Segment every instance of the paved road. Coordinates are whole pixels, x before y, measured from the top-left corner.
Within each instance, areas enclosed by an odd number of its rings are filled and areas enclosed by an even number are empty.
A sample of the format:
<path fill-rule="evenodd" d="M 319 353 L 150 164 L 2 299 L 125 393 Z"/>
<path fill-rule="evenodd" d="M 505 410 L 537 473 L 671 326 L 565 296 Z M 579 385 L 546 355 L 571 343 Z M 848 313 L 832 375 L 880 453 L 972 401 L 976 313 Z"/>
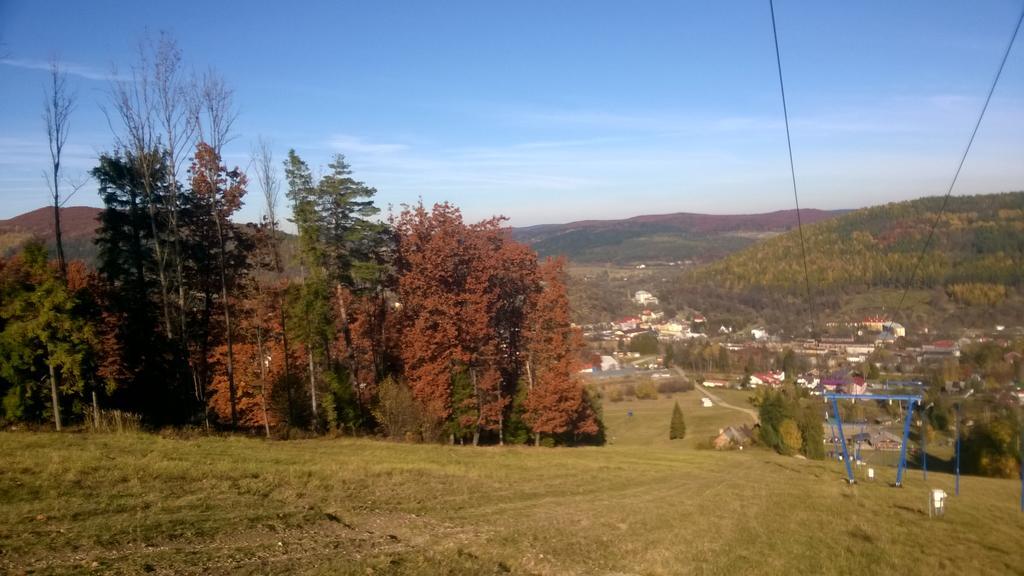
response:
<path fill-rule="evenodd" d="M 752 417 L 755 423 L 759 421 L 759 416 L 757 411 L 751 408 L 740 407 L 728 403 L 724 401 L 719 397 L 711 392 L 701 385 L 694 382 L 695 388 L 705 396 L 712 400 L 717 405 L 744 413 Z M 686 374 L 685 371 L 678 367 L 674 367 L 674 370 L 681 376 L 686 378 Z"/>

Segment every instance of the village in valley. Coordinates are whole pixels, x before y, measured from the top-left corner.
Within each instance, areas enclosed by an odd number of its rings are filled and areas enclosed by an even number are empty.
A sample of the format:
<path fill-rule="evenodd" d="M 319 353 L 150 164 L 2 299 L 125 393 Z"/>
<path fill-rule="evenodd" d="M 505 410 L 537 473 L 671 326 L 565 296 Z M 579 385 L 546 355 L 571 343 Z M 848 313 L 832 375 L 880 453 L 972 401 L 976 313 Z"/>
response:
<path fill-rule="evenodd" d="M 741 327 L 715 321 L 714 312 L 676 311 L 664 305 L 649 288 L 632 290 L 623 308 L 632 312 L 604 322 L 580 325 L 589 354 L 581 373 L 602 389 L 609 410 L 617 402 L 674 397 L 677 392 L 699 391 L 700 408 L 713 408 L 727 396 L 733 409 L 748 409 L 764 391 L 778 391 L 788 386 L 801 397 L 825 399 L 825 394 L 883 394 L 904 391 L 921 392 L 930 387 L 938 394 L 954 399 L 981 390 L 999 403 L 1024 406 L 1024 387 L 1021 383 L 1021 354 L 1010 345 L 1024 333 L 1024 326 L 995 325 L 987 329 L 964 330 L 961 334 L 933 334 L 925 327 L 911 329 L 881 313 L 825 322 L 826 335 L 815 339 L 788 337 L 763 324 Z M 846 439 L 857 448 L 856 458 L 860 461 L 860 450 L 898 451 L 902 442 L 900 434 L 906 407 L 898 405 L 883 409 L 875 403 L 854 403 L 843 418 L 850 418 Z M 757 418 L 740 415 L 735 424 L 723 425 L 703 446 L 718 449 L 740 449 L 756 441 Z M 994 349 L 1005 374 L 990 374 L 960 357 L 965 349 L 979 356 L 981 348 L 991 358 Z M 826 407 L 822 424 L 827 454 L 838 456 L 837 418 Z"/>

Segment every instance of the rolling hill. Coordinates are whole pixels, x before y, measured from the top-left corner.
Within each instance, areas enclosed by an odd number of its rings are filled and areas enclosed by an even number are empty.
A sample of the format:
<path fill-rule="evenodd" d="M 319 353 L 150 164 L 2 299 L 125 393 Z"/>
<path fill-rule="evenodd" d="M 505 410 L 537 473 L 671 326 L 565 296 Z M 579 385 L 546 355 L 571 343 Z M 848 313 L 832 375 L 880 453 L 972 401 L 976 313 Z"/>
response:
<path fill-rule="evenodd" d="M 671 262 L 689 260 L 704 262 L 715 260 L 797 226 L 795 210 L 784 210 L 769 213 L 740 215 L 717 215 L 686 213 L 638 216 L 619 220 L 587 220 L 561 224 L 547 224 L 513 229 L 513 237 L 532 246 L 542 256 L 564 255 L 573 263 L 597 263 L 630 264 L 646 262 Z M 820 222 L 845 214 L 847 210 L 822 210 L 806 209 L 800 211 L 804 224 Z"/>
<path fill-rule="evenodd" d="M 1024 323 L 1024 192 L 952 197 L 943 212 L 941 196 L 866 208 L 804 228 L 813 307 L 821 315 L 841 316 L 871 312 L 894 313 L 908 283 L 912 288 L 897 320 L 922 324 L 950 323 L 962 327 L 996 322 L 1001 318 Z M 781 324 L 809 314 L 799 234 L 792 230 L 710 264 L 686 272 L 663 291 L 670 301 L 692 303 L 707 309 L 727 309 L 747 320 Z M 917 260 L 934 224 L 936 229 L 930 248 L 917 268 Z"/>
<path fill-rule="evenodd" d="M 796 221 L 795 210 L 784 210 L 769 213 L 740 215 L 717 215 L 686 213 L 643 215 L 621 220 L 590 220 L 559 224 L 546 224 L 512 229 L 513 238 L 532 246 L 542 256 L 563 255 L 575 263 L 596 263 L 629 264 L 648 262 L 671 262 L 689 260 L 707 263 L 794 228 Z M 34 237 L 43 239 L 52 247 L 54 240 L 51 208 L 44 207 L 7 220 L 0 220 L 0 256 L 9 255 L 28 239 Z M 66 252 L 71 259 L 77 258 L 92 262 L 97 254 L 92 242 L 100 209 L 79 206 L 63 208 L 61 214 Z M 844 214 L 849 210 L 823 210 L 805 209 L 800 212 L 804 224 L 819 222 Z"/>
<path fill-rule="evenodd" d="M 61 208 L 61 225 L 66 256 L 70 259 L 81 259 L 89 262 L 93 261 L 97 253 L 92 241 L 98 224 L 97 219 L 101 210 L 98 208 L 83 206 Z M 43 207 L 7 220 L 0 220 L 0 257 L 9 256 L 28 240 L 32 238 L 42 239 L 52 248 L 54 240 L 52 207 Z"/>

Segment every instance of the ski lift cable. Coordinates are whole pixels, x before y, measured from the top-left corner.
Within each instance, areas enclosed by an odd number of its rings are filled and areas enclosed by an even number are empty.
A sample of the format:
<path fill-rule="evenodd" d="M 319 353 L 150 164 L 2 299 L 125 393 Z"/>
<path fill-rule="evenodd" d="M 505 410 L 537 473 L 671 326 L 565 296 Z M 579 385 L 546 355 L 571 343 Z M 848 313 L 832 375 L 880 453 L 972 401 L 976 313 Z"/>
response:
<path fill-rule="evenodd" d="M 902 309 L 906 298 L 915 280 L 924 258 L 931 245 L 937 226 L 945 212 L 948 202 L 979 129 L 1015 41 L 1024 20 L 1024 9 L 1023 7 L 1009 42 L 1006 47 L 1000 63 L 972 132 L 958 164 L 951 182 L 941 204 L 940 209 L 933 222 L 928 235 L 912 271 L 908 282 L 901 296 L 893 318 L 897 318 Z"/>
<path fill-rule="evenodd" d="M 815 329 L 815 312 L 808 269 L 807 256 L 802 224 L 792 148 L 788 115 L 788 108 L 786 100 L 780 52 L 774 8 L 774 0 L 769 0 L 772 28 L 779 80 L 779 84 L 784 115 L 789 161 L 800 243 L 805 280 L 805 285 L 811 331 L 813 336 Z"/>

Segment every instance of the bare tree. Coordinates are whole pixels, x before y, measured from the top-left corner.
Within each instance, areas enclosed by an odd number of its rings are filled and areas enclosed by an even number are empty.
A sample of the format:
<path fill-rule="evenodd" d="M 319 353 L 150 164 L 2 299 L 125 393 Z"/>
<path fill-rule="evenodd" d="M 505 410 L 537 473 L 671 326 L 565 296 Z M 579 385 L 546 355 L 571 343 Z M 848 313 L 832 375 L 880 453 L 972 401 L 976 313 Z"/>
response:
<path fill-rule="evenodd" d="M 186 78 L 183 71 L 181 51 L 172 37 L 162 32 L 154 45 L 150 43 L 148 50 L 154 54 L 153 69 L 154 110 L 170 173 L 167 207 L 176 286 L 178 294 L 179 334 L 183 350 L 187 351 L 186 336 L 187 307 L 181 232 L 179 226 L 179 209 L 181 204 L 178 177 L 194 143 L 197 130 L 196 122 L 198 99 L 194 97 L 195 83 Z"/>
<path fill-rule="evenodd" d="M 67 281 L 67 266 L 63 247 L 60 217 L 60 208 L 62 204 L 60 186 L 62 153 L 67 140 L 70 123 L 70 115 L 75 106 L 75 94 L 67 90 L 67 75 L 61 69 L 59 61 L 55 57 L 50 63 L 50 82 L 46 89 L 43 118 L 45 122 L 51 160 L 51 171 L 47 179 L 54 209 L 54 228 L 58 263 L 62 280 Z"/>
<path fill-rule="evenodd" d="M 219 74 L 210 69 L 204 76 L 198 90 L 198 103 L 194 109 L 196 116 L 195 120 L 200 140 L 210 146 L 219 162 L 221 161 L 223 145 L 231 139 L 231 130 L 237 114 L 233 105 L 233 93 Z M 227 358 L 227 375 L 232 428 L 237 424 L 237 391 L 234 375 L 233 339 L 231 309 L 227 288 L 227 280 L 225 254 L 226 244 L 226 227 L 233 224 L 226 220 L 222 212 L 214 208 L 213 218 L 215 223 L 219 244 L 219 266 Z M 207 174 L 209 182 L 216 182 L 217 174 Z"/>
<path fill-rule="evenodd" d="M 264 217 L 266 224 L 270 231 L 270 240 L 275 270 L 280 273 L 281 265 L 277 235 L 278 231 L 277 208 L 279 198 L 280 184 L 274 163 L 270 143 L 260 137 L 251 152 L 253 166 L 257 176 L 257 180 L 264 195 Z"/>
<path fill-rule="evenodd" d="M 143 41 L 138 48 L 138 61 L 131 69 L 130 77 L 126 79 L 117 79 L 112 82 L 110 92 L 112 112 L 105 109 L 117 146 L 127 154 L 139 177 L 146 197 L 161 295 L 161 303 L 164 329 L 168 338 L 173 338 L 174 334 L 169 298 L 169 281 L 166 270 L 168 256 L 164 241 L 160 233 L 157 191 L 163 158 L 159 148 L 160 140 L 154 125 L 156 98 L 154 65 L 150 57 L 150 48 Z"/>
<path fill-rule="evenodd" d="M 227 85 L 223 77 L 212 68 L 204 74 L 197 89 L 198 102 L 194 109 L 196 115 L 195 120 L 200 140 L 208 144 L 215 151 L 218 156 L 222 156 L 223 146 L 232 139 L 231 133 L 237 114 L 233 101 L 233 91 Z"/>
<path fill-rule="evenodd" d="M 287 292 L 287 278 L 284 274 L 279 242 L 277 211 L 279 199 L 280 183 L 274 162 L 271 144 L 260 137 L 251 149 L 252 164 L 256 173 L 257 179 L 264 197 L 264 224 L 268 231 L 267 237 L 268 249 L 271 255 L 273 268 L 271 276 L 275 285 L 276 307 L 279 313 L 283 354 L 283 379 L 287 387 L 288 415 L 292 415 L 292 396 L 290 384 L 290 358 L 288 342 L 288 331 L 285 312 L 286 308 L 284 300 Z"/>

